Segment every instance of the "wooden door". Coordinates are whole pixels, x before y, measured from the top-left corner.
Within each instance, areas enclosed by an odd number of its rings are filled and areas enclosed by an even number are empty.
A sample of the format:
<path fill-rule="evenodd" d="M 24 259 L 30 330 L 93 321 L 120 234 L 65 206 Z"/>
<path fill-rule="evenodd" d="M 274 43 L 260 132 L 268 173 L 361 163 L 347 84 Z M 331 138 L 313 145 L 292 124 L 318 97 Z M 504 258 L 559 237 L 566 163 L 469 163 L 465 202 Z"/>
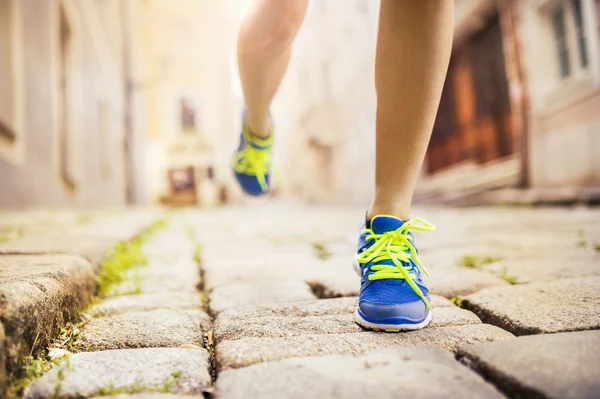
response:
<path fill-rule="evenodd" d="M 466 161 L 471 161 L 480 164 L 513 154 L 513 131 L 510 121 L 511 114 L 499 19 L 495 16 L 489 20 L 484 28 L 472 35 L 453 52 L 428 152 L 428 172 L 433 173 Z"/>

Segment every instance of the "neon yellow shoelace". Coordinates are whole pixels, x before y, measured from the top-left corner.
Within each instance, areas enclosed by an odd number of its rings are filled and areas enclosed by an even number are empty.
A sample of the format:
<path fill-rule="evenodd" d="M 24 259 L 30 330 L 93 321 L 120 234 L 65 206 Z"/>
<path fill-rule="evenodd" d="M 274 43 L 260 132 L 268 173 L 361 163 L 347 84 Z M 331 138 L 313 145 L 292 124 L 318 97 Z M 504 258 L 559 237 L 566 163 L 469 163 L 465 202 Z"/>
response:
<path fill-rule="evenodd" d="M 247 143 L 246 147 L 237 153 L 234 159 L 234 170 L 239 173 L 256 176 L 261 189 L 266 191 L 268 189 L 268 185 L 266 179 L 269 170 L 270 156 L 270 148 L 266 149 L 258 149 Z"/>
<path fill-rule="evenodd" d="M 369 268 L 375 272 L 369 275 L 369 280 L 393 279 L 401 279 L 406 280 L 414 291 L 425 303 L 430 310 L 431 307 L 420 288 L 414 281 L 416 278 L 416 274 L 411 272 L 412 266 L 405 266 L 400 262 L 409 262 L 412 258 L 416 264 L 428 277 L 430 275 L 426 268 L 422 265 L 418 257 L 417 251 L 412 242 L 412 237 L 408 234 L 410 230 L 429 232 L 435 231 L 435 226 L 420 219 L 413 219 L 406 221 L 399 229 L 381 234 L 377 234 L 371 229 L 365 229 L 362 231 L 370 234 L 364 239 L 376 241 L 371 246 L 356 256 L 356 260 L 360 263 L 375 263 Z M 376 264 L 385 260 L 391 260 L 395 265 Z"/>
<path fill-rule="evenodd" d="M 266 179 L 269 169 L 271 157 L 271 147 L 273 140 L 273 130 L 271 130 L 271 134 L 269 138 L 265 139 L 256 138 L 252 137 L 245 122 L 244 127 L 245 148 L 239 151 L 234 158 L 233 167 L 236 172 L 248 175 L 255 176 L 262 190 L 265 191 L 269 188 Z M 265 148 L 255 148 L 250 142 L 255 141 L 259 146 Z"/>

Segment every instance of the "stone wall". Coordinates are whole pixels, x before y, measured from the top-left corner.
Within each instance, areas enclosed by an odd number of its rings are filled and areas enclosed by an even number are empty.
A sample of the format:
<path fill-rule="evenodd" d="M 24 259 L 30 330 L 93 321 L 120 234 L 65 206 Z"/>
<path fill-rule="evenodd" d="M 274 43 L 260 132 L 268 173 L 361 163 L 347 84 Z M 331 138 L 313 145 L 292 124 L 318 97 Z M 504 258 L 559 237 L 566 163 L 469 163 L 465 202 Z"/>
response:
<path fill-rule="evenodd" d="M 65 205 L 88 206 L 124 204 L 126 197 L 126 160 L 134 152 L 133 148 L 127 153 L 125 149 L 126 135 L 125 117 L 131 105 L 126 102 L 125 94 L 126 64 L 124 60 L 125 46 L 135 44 L 124 40 L 123 22 L 136 8 L 129 3 L 126 15 L 124 4 L 118 1 L 91 2 L 84 0 L 47 1 L 23 0 L 11 2 L 14 27 L 9 32 L 14 44 L 9 54 L 17 95 L 13 98 L 15 109 L 14 127 L 16 140 L 0 140 L 0 206 L 17 207 L 44 205 Z M 130 185 L 134 185 L 135 172 L 130 171 Z"/>

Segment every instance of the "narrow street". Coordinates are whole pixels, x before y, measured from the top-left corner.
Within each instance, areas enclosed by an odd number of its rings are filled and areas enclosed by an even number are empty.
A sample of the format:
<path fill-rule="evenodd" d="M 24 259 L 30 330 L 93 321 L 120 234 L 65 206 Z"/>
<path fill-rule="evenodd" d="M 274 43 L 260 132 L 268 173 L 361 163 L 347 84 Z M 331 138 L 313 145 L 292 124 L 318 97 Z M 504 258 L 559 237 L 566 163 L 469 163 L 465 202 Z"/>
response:
<path fill-rule="evenodd" d="M 360 282 L 351 265 L 363 209 L 350 207 L 330 208 L 275 204 L 254 206 L 166 211 L 160 209 L 98 212 L 91 216 L 11 213 L 0 244 L 0 294 L 4 305 L 0 315 L 4 327 L 9 368 L 18 369 L 19 358 L 31 351 L 49 369 L 25 390 L 25 398 L 117 397 L 122 398 L 271 398 L 359 398 L 377 391 L 378 398 L 395 398 L 400 390 L 410 397 L 495 397 L 540 394 L 544 397 L 594 397 L 599 391 L 600 331 L 600 304 L 600 211 L 595 209 L 493 208 L 416 208 L 413 214 L 437 225 L 437 232 L 415 236 L 423 264 L 429 269 L 434 317 L 430 326 L 422 330 L 392 334 L 365 331 L 352 320 Z M 118 256 L 104 254 L 101 269 L 93 249 L 111 245 L 153 225 Z M 56 323 L 54 312 L 63 314 L 58 339 L 47 336 L 50 352 L 40 341 L 41 323 Z M 75 304 L 85 311 L 70 324 L 65 317 L 65 307 Z M 45 310 L 24 319 L 23 309 L 34 309 L 42 303 Z M 124 270 L 117 269 L 118 260 L 134 265 Z M 128 262 L 135 255 L 145 257 L 145 262 Z M 100 293 L 88 283 L 100 280 Z M 31 295 L 34 286 L 43 293 Z"/>

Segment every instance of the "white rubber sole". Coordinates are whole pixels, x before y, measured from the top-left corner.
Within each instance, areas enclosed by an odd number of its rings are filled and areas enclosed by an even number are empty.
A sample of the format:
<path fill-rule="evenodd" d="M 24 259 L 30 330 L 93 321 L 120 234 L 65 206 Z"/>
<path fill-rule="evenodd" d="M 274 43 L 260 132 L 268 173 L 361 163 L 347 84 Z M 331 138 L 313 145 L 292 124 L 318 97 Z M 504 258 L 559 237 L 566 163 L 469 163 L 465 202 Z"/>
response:
<path fill-rule="evenodd" d="M 431 322 L 432 318 L 432 312 L 430 311 L 426 318 L 423 322 L 416 324 L 378 324 L 369 322 L 363 319 L 359 313 L 357 307 L 354 313 L 355 322 L 365 328 L 377 331 L 393 332 L 408 331 L 416 330 L 424 328 Z"/>
<path fill-rule="evenodd" d="M 353 260 L 353 267 L 355 271 L 359 276 L 359 277 L 362 276 L 362 271 L 359 264 L 357 260 Z"/>
<path fill-rule="evenodd" d="M 366 320 L 358 313 L 358 304 L 355 310 L 354 315 L 355 322 L 365 328 L 377 331 L 395 332 L 416 330 L 424 328 L 431 322 L 432 318 L 432 313 L 430 310 L 424 321 L 420 323 L 416 324 L 379 324 L 370 322 Z M 362 275 L 361 267 L 358 262 L 354 259 L 353 266 L 356 273 L 360 276 Z"/>

